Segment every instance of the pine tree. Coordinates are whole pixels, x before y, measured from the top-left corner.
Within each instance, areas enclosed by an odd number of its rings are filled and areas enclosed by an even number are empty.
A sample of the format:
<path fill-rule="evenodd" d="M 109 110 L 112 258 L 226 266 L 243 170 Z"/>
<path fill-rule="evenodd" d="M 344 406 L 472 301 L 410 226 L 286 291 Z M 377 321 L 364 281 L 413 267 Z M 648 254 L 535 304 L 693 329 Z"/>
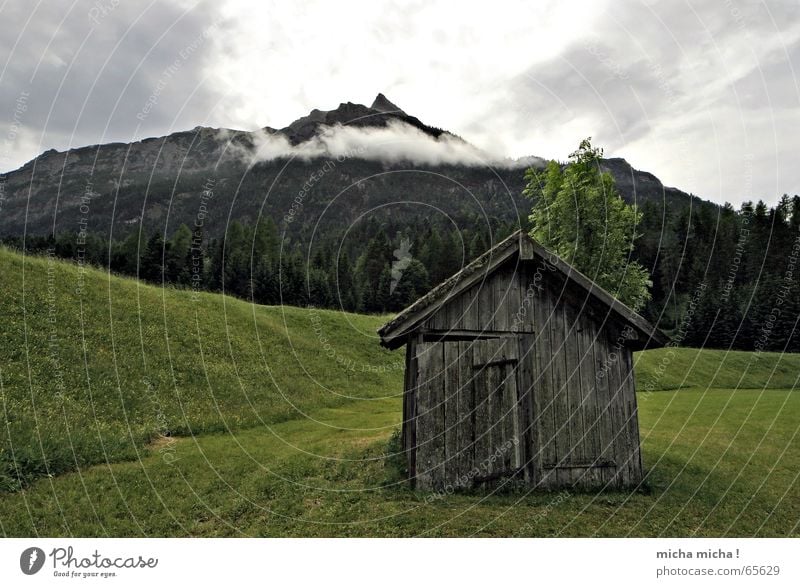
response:
<path fill-rule="evenodd" d="M 389 274 L 392 257 L 392 249 L 385 232 L 381 229 L 376 236 L 369 241 L 366 251 L 359 259 L 357 269 L 359 285 L 363 294 L 363 300 L 364 310 L 368 312 L 384 312 L 386 300 L 378 291 L 377 287 L 384 272 Z M 386 294 L 388 297 L 388 284 Z"/>
<path fill-rule="evenodd" d="M 412 259 L 401 275 L 390 295 L 387 309 L 391 311 L 397 311 L 401 310 L 415 301 L 430 289 L 430 283 L 428 273 L 424 265 L 418 259 Z"/>
<path fill-rule="evenodd" d="M 255 271 L 254 280 L 254 301 L 259 304 L 276 305 L 279 301 L 277 276 L 271 263 L 262 260 L 258 265 Z"/>
<path fill-rule="evenodd" d="M 112 244 L 112 250 L 110 262 L 110 266 L 111 270 L 127 275 L 136 276 L 138 261 L 140 254 L 140 235 L 139 231 L 132 231 L 122 242 L 116 241 Z"/>
<path fill-rule="evenodd" d="M 228 293 L 249 299 L 252 295 L 250 285 L 250 249 L 249 244 L 244 226 L 237 221 L 232 221 L 225 236 L 224 247 L 223 271 L 224 289 Z"/>
<path fill-rule="evenodd" d="M 178 228 L 170 241 L 170 245 L 165 260 L 165 268 L 166 280 L 172 283 L 177 283 L 188 284 L 187 279 L 191 277 L 186 264 L 186 260 L 192 244 L 192 234 L 189 228 L 185 224 L 181 224 Z"/>
<path fill-rule="evenodd" d="M 323 269 L 316 267 L 312 267 L 307 272 L 307 296 L 306 303 L 318 307 L 326 308 L 331 307 L 333 299 L 328 281 L 328 275 Z"/>
<path fill-rule="evenodd" d="M 164 277 L 164 267 L 163 262 L 168 245 L 164 241 L 162 237 L 159 233 L 154 233 L 149 239 L 142 255 L 139 273 L 139 278 L 152 282 L 159 283 L 163 281 Z"/>
<path fill-rule="evenodd" d="M 391 286 L 392 278 L 390 269 L 387 266 L 381 273 L 375 288 L 375 294 L 373 299 L 372 306 L 369 310 L 382 313 L 388 311 L 391 305 Z"/>
<path fill-rule="evenodd" d="M 346 311 L 353 312 L 359 310 L 359 293 L 353 273 L 353 268 L 348 254 L 345 251 L 340 258 L 335 268 L 335 277 L 333 290 L 334 298 L 334 306 L 337 306 Z"/>

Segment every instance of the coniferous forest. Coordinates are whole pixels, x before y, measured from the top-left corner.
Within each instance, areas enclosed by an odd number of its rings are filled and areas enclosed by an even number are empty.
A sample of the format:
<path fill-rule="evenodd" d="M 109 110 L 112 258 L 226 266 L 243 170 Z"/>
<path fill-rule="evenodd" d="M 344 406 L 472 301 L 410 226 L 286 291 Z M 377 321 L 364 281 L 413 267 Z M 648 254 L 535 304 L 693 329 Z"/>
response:
<path fill-rule="evenodd" d="M 23 245 L 29 254 L 47 254 L 107 269 L 116 274 L 131 276 L 153 283 L 232 295 L 265 305 L 313 306 L 368 313 L 397 312 L 519 227 L 499 221 L 490 228 L 461 230 L 426 220 L 369 220 L 345 232 L 330 231 L 315 240 L 287 237 L 269 217 L 252 226 L 233 221 L 222 238 L 211 238 L 182 224 L 173 234 L 131 232 L 124 239 L 111 241 L 98 234 L 61 233 L 54 236 L 28 236 Z M 731 206 L 689 205 L 670 217 L 663 217 L 658 206 L 645 201 L 632 257 L 650 271 L 652 278 L 652 299 L 641 313 L 671 335 L 676 345 L 762 351 L 800 352 L 797 318 L 800 314 L 800 196 L 783 196 L 775 206 L 746 202 L 737 210 Z M 22 250 L 22 237 L 6 237 L 3 244 Z"/>

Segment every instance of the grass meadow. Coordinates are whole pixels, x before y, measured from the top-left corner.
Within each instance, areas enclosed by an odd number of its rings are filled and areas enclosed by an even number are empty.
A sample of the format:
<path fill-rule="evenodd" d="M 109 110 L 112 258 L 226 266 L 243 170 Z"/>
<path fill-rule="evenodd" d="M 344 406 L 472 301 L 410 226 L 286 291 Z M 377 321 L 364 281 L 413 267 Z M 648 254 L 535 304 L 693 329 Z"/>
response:
<path fill-rule="evenodd" d="M 0 431 L 0 534 L 12 536 L 800 536 L 800 392 L 800 356 L 670 348 L 638 353 L 635 360 L 646 485 L 638 491 L 531 493 L 520 489 L 443 495 L 414 492 L 405 485 L 392 453 L 401 419 L 403 355 L 380 348 L 375 330 L 387 318 L 290 307 L 262 307 L 225 296 L 154 287 L 46 258 L 30 258 L 0 248 L 0 395 L 4 426 Z"/>

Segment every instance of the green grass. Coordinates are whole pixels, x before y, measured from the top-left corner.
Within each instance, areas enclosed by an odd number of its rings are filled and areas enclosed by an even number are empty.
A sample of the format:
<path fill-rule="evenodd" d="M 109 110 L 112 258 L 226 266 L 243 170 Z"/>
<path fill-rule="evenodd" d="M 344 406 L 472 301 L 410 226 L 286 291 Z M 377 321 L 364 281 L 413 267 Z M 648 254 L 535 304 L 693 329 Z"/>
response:
<path fill-rule="evenodd" d="M 752 352 L 669 347 L 636 354 L 634 366 L 638 391 L 677 389 L 699 387 L 734 389 L 791 389 L 800 387 L 800 354 L 783 354 L 775 352 L 756 353 Z"/>
<path fill-rule="evenodd" d="M 191 293 L 149 287 L 90 270 L 82 297 L 74 292 L 79 275 L 75 266 L 26 258 L 24 290 L 22 280 L 23 257 L 0 249 L 0 299 L 2 400 L 9 426 L 0 435 L 8 492 L 0 496 L 0 533 L 11 536 L 242 536 L 752 536 L 800 536 L 800 444 L 797 437 L 800 400 L 794 379 L 800 371 L 799 356 L 671 349 L 641 353 L 635 358 L 639 389 L 650 383 L 654 391 L 638 394 L 647 490 L 638 492 L 470 493 L 442 497 L 408 490 L 385 457 L 389 440 L 400 421 L 401 355 L 380 350 L 373 332 L 384 318 L 286 308 L 266 308 L 207 294 L 192 302 Z M 24 489 L 15 488 L 17 464 L 27 472 Z M 47 341 L 53 326 L 57 333 L 56 362 Z M 324 338 L 336 344 L 327 350 Z"/>
<path fill-rule="evenodd" d="M 319 411 L 318 416 L 339 427 L 332 431 L 309 420 L 284 422 L 271 427 L 178 440 L 172 460 L 153 455 L 137 462 L 95 467 L 36 484 L 33 489 L 0 500 L 2 530 L 8 535 L 307 536 L 724 536 L 795 536 L 800 515 L 800 491 L 797 480 L 800 451 L 794 437 L 800 395 L 786 391 L 689 390 L 654 394 L 642 405 L 642 430 L 650 493 L 463 494 L 434 499 L 399 486 L 381 458 L 388 432 L 397 422 L 397 402 L 387 400 Z"/>
<path fill-rule="evenodd" d="M 381 318 L 289 307 L 261 307 L 218 295 L 200 294 L 195 302 L 191 292 L 143 285 L 94 270 L 81 273 L 76 265 L 40 258 L 24 257 L 0 248 L 0 332 L 0 387 L 5 430 L 0 430 L 0 490 L 14 489 L 38 477 L 56 474 L 94 463 L 139 458 L 142 447 L 157 437 L 228 431 L 300 418 L 309 410 L 342 405 L 356 398 L 373 398 L 401 392 L 403 354 L 387 352 L 378 345 L 375 330 Z"/>

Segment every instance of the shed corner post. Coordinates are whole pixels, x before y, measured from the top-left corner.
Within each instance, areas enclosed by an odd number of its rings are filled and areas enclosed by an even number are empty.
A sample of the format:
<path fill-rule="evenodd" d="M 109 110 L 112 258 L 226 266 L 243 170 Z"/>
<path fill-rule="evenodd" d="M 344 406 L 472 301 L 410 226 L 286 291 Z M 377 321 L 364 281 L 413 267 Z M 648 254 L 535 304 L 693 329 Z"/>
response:
<path fill-rule="evenodd" d="M 640 485 L 643 480 L 645 475 L 642 453 L 640 423 L 639 418 L 638 401 L 632 349 L 626 347 L 626 365 L 631 383 L 630 386 L 632 398 L 632 412 L 631 417 L 633 421 L 632 431 L 634 438 L 632 439 L 637 460 L 635 464 L 639 467 L 636 476 L 635 483 Z"/>

